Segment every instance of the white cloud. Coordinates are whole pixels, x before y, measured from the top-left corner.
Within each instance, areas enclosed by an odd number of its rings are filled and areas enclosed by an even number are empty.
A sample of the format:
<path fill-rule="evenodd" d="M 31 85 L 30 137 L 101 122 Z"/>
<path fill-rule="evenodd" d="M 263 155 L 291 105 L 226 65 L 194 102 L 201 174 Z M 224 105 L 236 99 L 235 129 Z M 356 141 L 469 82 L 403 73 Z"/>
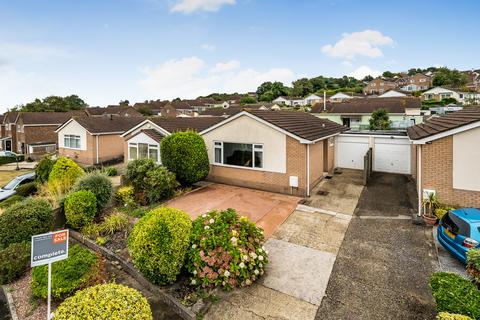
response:
<path fill-rule="evenodd" d="M 380 49 L 380 47 L 389 45 L 390 46 L 394 44 L 393 38 L 383 35 L 380 31 L 372 30 L 365 30 L 360 32 L 346 33 L 342 34 L 342 38 L 334 44 L 328 44 L 322 47 L 321 51 L 329 56 L 337 58 L 342 58 L 350 60 L 354 59 L 356 55 L 374 58 L 383 56 L 383 53 Z"/>
<path fill-rule="evenodd" d="M 207 44 L 202 44 L 201 47 L 203 50 L 212 52 L 213 51 L 217 48 L 213 45 Z"/>
<path fill-rule="evenodd" d="M 185 58 L 168 60 L 156 68 L 146 67 L 143 71 L 145 77 L 139 81 L 139 86 L 148 92 L 151 98 L 157 98 L 170 99 L 178 97 L 185 98 L 194 98 L 201 95 L 205 95 L 214 92 L 245 92 L 254 90 L 262 83 L 266 81 L 281 81 L 285 83 L 289 83 L 294 79 L 294 75 L 291 70 L 284 68 L 274 68 L 264 71 L 260 71 L 249 68 L 245 69 L 240 69 L 240 62 L 233 60 L 226 63 L 217 63 L 214 67 L 209 69 L 205 62 L 201 59 L 197 57 L 189 57 Z M 215 68 L 217 72 L 210 72 Z M 220 64 L 223 67 L 217 68 Z"/>
<path fill-rule="evenodd" d="M 195 12 L 202 11 L 214 12 L 219 10 L 222 6 L 227 5 L 234 5 L 236 2 L 236 0 L 180 0 L 171 8 L 171 12 L 177 12 L 185 14 L 190 14 Z"/>
<path fill-rule="evenodd" d="M 20 60 L 37 61 L 41 61 L 52 58 L 65 57 L 69 56 L 69 52 L 65 49 L 48 45 L 40 44 L 19 43 L 9 42 L 0 42 L 0 60 L 9 61 Z"/>
<path fill-rule="evenodd" d="M 376 77 L 382 74 L 382 72 L 377 70 L 374 70 L 367 66 L 363 65 L 364 66 L 361 66 L 352 72 L 348 74 L 349 77 L 353 77 L 360 80 L 364 78 L 365 76 L 369 75 L 373 77 Z"/>

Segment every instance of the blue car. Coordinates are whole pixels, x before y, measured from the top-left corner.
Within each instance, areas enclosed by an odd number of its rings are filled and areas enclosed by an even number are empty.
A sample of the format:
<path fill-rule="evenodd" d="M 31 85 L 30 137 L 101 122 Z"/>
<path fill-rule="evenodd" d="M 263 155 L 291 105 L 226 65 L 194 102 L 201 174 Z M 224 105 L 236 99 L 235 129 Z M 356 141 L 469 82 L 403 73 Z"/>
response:
<path fill-rule="evenodd" d="M 438 241 L 442 244 L 444 248 L 452 254 L 463 263 L 466 264 L 466 252 L 472 248 L 480 248 L 480 209 L 474 208 L 461 209 L 451 210 L 441 218 L 437 232 Z"/>

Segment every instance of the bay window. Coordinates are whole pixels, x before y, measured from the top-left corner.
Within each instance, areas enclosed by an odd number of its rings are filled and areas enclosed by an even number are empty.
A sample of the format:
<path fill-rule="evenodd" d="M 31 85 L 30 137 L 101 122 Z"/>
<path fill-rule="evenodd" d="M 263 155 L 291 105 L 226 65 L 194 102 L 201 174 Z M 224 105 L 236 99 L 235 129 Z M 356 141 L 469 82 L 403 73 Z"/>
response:
<path fill-rule="evenodd" d="M 80 136 L 76 135 L 65 135 L 64 138 L 64 147 L 66 148 L 77 149 L 81 149 Z"/>
<path fill-rule="evenodd" d="M 214 142 L 214 162 L 220 164 L 243 167 L 258 168 L 263 168 L 263 145 L 259 144 L 232 143 L 228 142 L 220 142 L 216 141 L 218 142 Z"/>
<path fill-rule="evenodd" d="M 145 143 L 129 143 L 128 148 L 129 146 L 129 151 L 128 156 L 129 154 L 129 160 L 131 160 L 149 158 L 153 160 L 157 163 L 159 163 L 160 162 L 159 157 L 159 146 Z"/>

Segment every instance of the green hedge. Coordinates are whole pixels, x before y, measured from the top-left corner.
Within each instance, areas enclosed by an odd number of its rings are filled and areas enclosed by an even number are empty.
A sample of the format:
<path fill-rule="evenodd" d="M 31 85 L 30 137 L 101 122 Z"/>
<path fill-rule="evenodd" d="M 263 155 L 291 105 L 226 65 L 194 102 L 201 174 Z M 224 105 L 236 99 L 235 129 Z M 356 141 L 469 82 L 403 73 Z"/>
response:
<path fill-rule="evenodd" d="M 437 311 L 466 315 L 474 319 L 480 319 L 480 290 L 472 282 L 465 279 L 458 275 L 451 273 L 439 272 L 433 274 L 430 281 L 430 286 L 434 298 L 436 302 Z"/>
<path fill-rule="evenodd" d="M 176 188 L 178 187 L 178 183 L 174 174 L 164 167 L 158 166 L 148 171 L 145 179 L 145 183 L 146 187 L 145 194 L 147 198 L 149 203 L 159 202 L 160 200 L 172 197 L 175 193 Z"/>
<path fill-rule="evenodd" d="M 16 243 L 12 244 L 7 248 L 0 251 L 0 285 L 7 284 L 20 277 L 29 269 L 30 265 L 30 242 L 23 242 L 21 243 Z"/>
<path fill-rule="evenodd" d="M 77 181 L 72 190 L 74 191 L 88 190 L 94 193 L 96 198 L 98 211 L 105 208 L 109 203 L 112 198 L 113 192 L 113 186 L 111 181 L 106 175 L 101 173 L 97 171 L 94 171 L 83 176 Z"/>
<path fill-rule="evenodd" d="M 50 158 L 52 157 L 46 156 L 39 161 L 35 169 L 35 178 L 37 182 L 43 183 L 47 182 L 50 174 L 56 161 Z"/>
<path fill-rule="evenodd" d="M 77 290 L 94 283 L 99 277 L 102 270 L 101 265 L 101 258 L 91 251 L 77 244 L 73 244 L 69 249 L 69 255 L 68 259 L 59 261 L 52 264 L 52 298 L 62 299 L 72 294 Z M 48 265 L 33 268 L 31 285 L 33 296 L 40 298 L 47 298 L 47 279 Z"/>
<path fill-rule="evenodd" d="M 82 190 L 68 194 L 65 199 L 64 206 L 65 215 L 67 224 L 72 227 L 76 229 L 80 229 L 85 226 L 92 223 L 97 213 L 97 207 L 96 198 L 94 193 L 88 190 Z"/>
<path fill-rule="evenodd" d="M 7 208 L 12 205 L 18 202 L 20 202 L 24 200 L 25 198 L 19 195 L 14 195 L 6 199 L 1 202 L 0 203 L 0 208 L 4 208 L 3 209 Z"/>
<path fill-rule="evenodd" d="M 480 249 L 471 249 L 467 251 L 467 272 L 479 286 L 480 288 Z"/>
<path fill-rule="evenodd" d="M 24 161 L 24 156 L 22 155 L 17 156 L 19 157 L 12 156 L 8 156 L 0 157 L 0 165 L 8 164 L 11 163 L 15 163 L 17 160 L 17 158 L 19 162 Z"/>
<path fill-rule="evenodd" d="M 174 282 L 183 265 L 190 238 L 192 223 L 188 214 L 180 210 L 171 208 L 161 207 L 147 213 L 134 227 L 128 239 L 128 248 L 134 264 L 149 280 L 156 284 L 166 284 Z"/>
<path fill-rule="evenodd" d="M 69 190 L 79 178 L 84 174 L 84 170 L 76 163 L 72 160 L 64 157 L 59 157 L 53 166 L 48 179 L 48 183 L 50 190 L 55 192 L 58 194 L 62 194 Z"/>
<path fill-rule="evenodd" d="M 79 291 L 72 297 L 66 299 L 55 311 L 54 320 L 82 320 L 86 319 L 105 320 L 152 320 L 152 314 L 149 303 L 141 293 L 134 289 L 121 285 L 113 283 L 98 285 Z"/>
<path fill-rule="evenodd" d="M 19 186 L 16 190 L 16 195 L 24 197 L 27 197 L 37 192 L 37 186 L 36 182 L 29 182 Z"/>
<path fill-rule="evenodd" d="M 206 146 L 204 140 L 198 133 L 191 131 L 187 131 L 185 132 L 177 132 L 162 139 L 161 146 L 161 154 L 162 164 L 168 168 L 171 172 L 175 173 L 177 179 L 182 185 L 187 186 L 206 178 L 209 172 L 209 161 Z"/>
<path fill-rule="evenodd" d="M 128 183 L 132 185 L 136 193 L 142 192 L 146 189 L 145 180 L 149 171 L 153 169 L 157 166 L 155 162 L 151 159 L 137 159 L 128 163 L 127 168 L 125 175 L 125 179 Z"/>
<path fill-rule="evenodd" d="M 474 320 L 470 317 L 458 314 L 454 314 L 445 312 L 441 312 L 437 315 L 436 320 Z"/>
<path fill-rule="evenodd" d="M 29 198 L 24 201 L 16 203 L 7 208 L 0 216 L 0 249 L 5 248 L 12 244 L 31 240 L 32 235 L 43 233 L 50 231 L 54 223 L 54 219 L 52 207 L 46 200 Z"/>

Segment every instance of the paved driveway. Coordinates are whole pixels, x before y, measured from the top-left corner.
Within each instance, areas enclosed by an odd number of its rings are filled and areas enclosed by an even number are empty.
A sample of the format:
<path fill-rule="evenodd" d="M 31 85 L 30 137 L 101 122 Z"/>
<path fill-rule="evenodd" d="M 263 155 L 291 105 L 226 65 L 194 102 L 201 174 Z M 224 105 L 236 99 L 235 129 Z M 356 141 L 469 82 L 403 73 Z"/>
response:
<path fill-rule="evenodd" d="M 185 195 L 174 199 L 166 204 L 166 206 L 184 210 L 194 219 L 207 211 L 214 209 L 223 210 L 229 208 L 236 209 L 241 216 L 246 216 L 264 229 L 265 235 L 267 237 L 271 236 L 278 226 L 283 223 L 294 210 L 301 198 L 292 196 L 227 185 L 219 184 L 211 184 L 199 189 Z"/>
<path fill-rule="evenodd" d="M 362 193 L 335 262 L 325 296 L 317 313 L 317 319 L 433 319 L 435 315 L 434 303 L 428 285 L 430 275 L 438 267 L 433 244 L 431 228 L 411 224 L 411 214 L 416 203 L 414 183 L 407 177 L 402 175 L 375 173 L 372 179 Z"/>

